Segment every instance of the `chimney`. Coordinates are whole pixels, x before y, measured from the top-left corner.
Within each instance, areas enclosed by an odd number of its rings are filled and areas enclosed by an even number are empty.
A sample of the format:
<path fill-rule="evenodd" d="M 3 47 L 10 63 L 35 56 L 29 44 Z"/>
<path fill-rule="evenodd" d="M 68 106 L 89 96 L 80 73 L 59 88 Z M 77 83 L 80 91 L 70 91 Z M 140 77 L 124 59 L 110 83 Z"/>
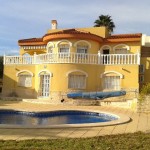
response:
<path fill-rule="evenodd" d="M 52 20 L 51 23 L 52 29 L 57 29 L 57 20 Z"/>

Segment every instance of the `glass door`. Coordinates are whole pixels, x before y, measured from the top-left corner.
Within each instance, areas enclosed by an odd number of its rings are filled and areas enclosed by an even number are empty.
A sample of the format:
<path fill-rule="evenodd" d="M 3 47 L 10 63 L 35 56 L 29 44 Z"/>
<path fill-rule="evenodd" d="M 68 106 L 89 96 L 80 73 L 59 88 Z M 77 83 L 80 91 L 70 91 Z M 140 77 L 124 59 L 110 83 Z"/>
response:
<path fill-rule="evenodd" d="M 44 75 L 40 75 L 40 96 L 43 97 L 49 97 L 50 83 L 50 75 L 46 74 L 42 74 Z"/>

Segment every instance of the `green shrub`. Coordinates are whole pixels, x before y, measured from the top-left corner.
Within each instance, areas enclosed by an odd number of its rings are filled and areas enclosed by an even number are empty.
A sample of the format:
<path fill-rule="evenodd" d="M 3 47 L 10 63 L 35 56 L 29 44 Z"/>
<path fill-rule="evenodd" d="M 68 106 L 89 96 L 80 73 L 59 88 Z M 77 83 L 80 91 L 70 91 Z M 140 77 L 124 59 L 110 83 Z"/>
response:
<path fill-rule="evenodd" d="M 141 101 L 145 100 L 145 96 L 149 95 L 150 93 L 150 83 L 146 83 L 148 84 L 142 86 L 139 97 L 140 102 L 143 102 Z"/>

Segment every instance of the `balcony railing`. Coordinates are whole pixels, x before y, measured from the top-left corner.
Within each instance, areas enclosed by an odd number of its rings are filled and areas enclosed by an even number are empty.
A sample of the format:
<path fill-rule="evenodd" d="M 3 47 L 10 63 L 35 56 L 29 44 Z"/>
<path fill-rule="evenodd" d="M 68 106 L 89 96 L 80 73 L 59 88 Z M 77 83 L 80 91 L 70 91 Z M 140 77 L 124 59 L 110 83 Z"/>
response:
<path fill-rule="evenodd" d="M 83 64 L 87 64 L 104 65 L 116 65 L 135 64 L 140 64 L 140 57 L 139 53 L 135 54 L 91 54 L 73 53 L 46 53 L 48 54 L 43 54 L 31 56 L 4 56 L 4 64 L 6 65 L 10 65 L 14 64 L 18 65 L 43 64 L 47 64 L 64 63 Z"/>

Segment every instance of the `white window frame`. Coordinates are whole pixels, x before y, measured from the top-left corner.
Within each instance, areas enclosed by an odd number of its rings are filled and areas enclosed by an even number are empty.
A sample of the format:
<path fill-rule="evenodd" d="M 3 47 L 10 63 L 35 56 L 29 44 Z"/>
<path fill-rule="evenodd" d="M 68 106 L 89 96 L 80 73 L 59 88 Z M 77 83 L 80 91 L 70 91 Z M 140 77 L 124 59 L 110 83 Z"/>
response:
<path fill-rule="evenodd" d="M 86 75 L 84 74 L 76 75 L 78 74 L 70 74 L 68 77 L 68 88 L 71 89 L 85 89 L 86 87 Z"/>

